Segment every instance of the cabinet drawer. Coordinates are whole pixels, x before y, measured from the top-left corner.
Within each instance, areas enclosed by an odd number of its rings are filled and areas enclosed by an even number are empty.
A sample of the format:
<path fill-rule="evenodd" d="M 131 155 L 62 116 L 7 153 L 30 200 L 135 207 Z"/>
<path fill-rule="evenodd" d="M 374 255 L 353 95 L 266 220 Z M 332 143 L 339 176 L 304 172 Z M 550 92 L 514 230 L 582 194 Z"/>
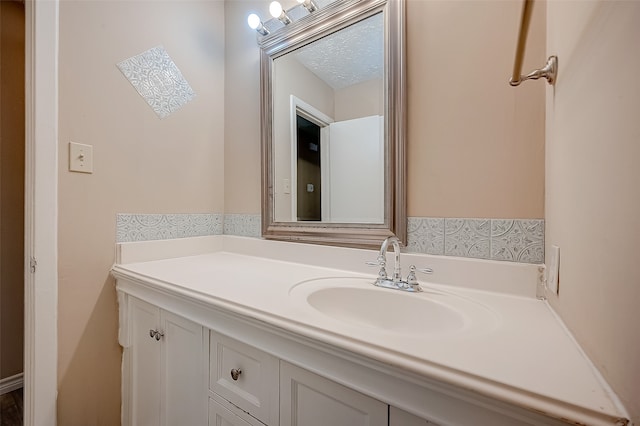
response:
<path fill-rule="evenodd" d="M 264 426 L 264 424 L 255 419 L 252 421 L 246 421 L 213 399 L 209 398 L 209 415 L 208 426 Z"/>
<path fill-rule="evenodd" d="M 265 423 L 272 425 L 278 425 L 279 365 L 278 359 L 253 347 L 212 331 L 210 335 L 210 390 L 221 396 L 249 414 Z"/>

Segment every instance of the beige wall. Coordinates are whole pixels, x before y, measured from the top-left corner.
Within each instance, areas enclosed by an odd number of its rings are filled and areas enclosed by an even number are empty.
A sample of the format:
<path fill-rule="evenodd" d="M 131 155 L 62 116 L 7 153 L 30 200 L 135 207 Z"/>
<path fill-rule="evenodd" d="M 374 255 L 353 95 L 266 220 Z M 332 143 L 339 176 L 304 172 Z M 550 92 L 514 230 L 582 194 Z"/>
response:
<path fill-rule="evenodd" d="M 115 220 L 117 212 L 164 213 L 222 213 L 224 201 L 224 3 L 220 1 L 66 1 L 60 1 L 59 172 L 59 293 L 58 318 L 59 370 L 58 425 L 116 425 L 120 419 L 120 374 L 121 350 L 117 342 L 117 306 L 113 280 L 108 273 L 114 260 Z M 161 121 L 116 67 L 116 63 L 161 44 L 166 49 L 196 93 L 193 101 Z M 68 172 L 68 141 L 94 145 L 94 174 L 81 174 Z"/>
<path fill-rule="evenodd" d="M 23 372 L 24 312 L 24 151 L 25 144 L 24 121 L 24 5 L 16 1 L 0 1 L 0 379 Z"/>
<path fill-rule="evenodd" d="M 543 218 L 544 211 L 544 83 L 529 82 L 517 88 L 509 87 L 508 80 L 512 69 L 520 15 L 521 1 L 491 1 L 407 0 L 408 136 L 408 214 L 413 216 L 524 218 Z M 243 167 L 228 167 L 225 179 L 225 212 L 230 213 L 260 213 L 260 181 L 259 72 L 259 50 L 255 42 L 255 32 L 240 24 L 227 26 L 227 109 L 225 159 L 228 165 L 243 165 Z M 536 2 L 524 67 L 526 71 L 545 64 L 545 2 Z M 249 11 L 257 11 L 262 16 L 268 16 L 267 6 L 249 1 L 227 3 L 227 18 L 243 24 Z"/>
<path fill-rule="evenodd" d="M 246 25 L 246 20 L 249 13 L 253 12 L 262 17 L 269 17 L 269 2 L 262 0 L 248 0 L 244 1 L 226 1 L 225 6 L 225 72 L 225 141 L 224 162 L 228 165 L 225 169 L 224 213 L 251 214 L 260 214 L 261 201 L 260 102 L 260 72 L 259 63 L 260 51 L 256 42 L 257 33 Z M 289 7 L 282 2 L 285 8 Z"/>
<path fill-rule="evenodd" d="M 543 218 L 544 174 L 544 83 L 528 82 L 517 88 L 510 87 L 508 82 L 513 66 L 521 6 L 521 1 L 435 1 L 407 0 L 408 121 L 408 212 L 409 216 L 520 218 Z M 544 49 L 544 2 L 537 2 L 533 13 L 523 72 L 542 66 L 546 60 Z"/>
<path fill-rule="evenodd" d="M 546 230 L 547 260 L 551 244 L 560 246 L 560 293 L 551 302 L 595 364 L 623 401 L 636 424 L 640 423 L 640 334 L 638 330 L 638 308 L 640 300 L 640 274 L 637 245 L 640 237 L 640 166 L 640 82 L 637 75 L 640 68 L 640 3 L 623 1 L 592 1 L 574 2 L 550 1 L 548 5 L 548 51 L 559 56 L 559 76 L 555 89 L 547 88 Z"/>

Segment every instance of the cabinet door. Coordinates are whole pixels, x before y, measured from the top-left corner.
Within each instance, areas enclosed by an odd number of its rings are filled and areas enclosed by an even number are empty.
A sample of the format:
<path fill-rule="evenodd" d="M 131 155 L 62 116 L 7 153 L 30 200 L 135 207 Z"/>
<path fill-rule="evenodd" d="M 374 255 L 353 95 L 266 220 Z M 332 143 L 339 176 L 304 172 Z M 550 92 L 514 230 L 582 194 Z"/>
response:
<path fill-rule="evenodd" d="M 164 335 L 162 339 L 162 389 L 163 393 L 162 402 L 162 424 L 167 426 L 186 425 L 205 425 L 207 421 L 207 377 L 205 365 L 207 358 L 205 354 L 209 344 L 205 344 L 203 327 L 190 321 L 166 311 L 162 311 L 162 328 Z"/>
<path fill-rule="evenodd" d="M 285 362 L 281 362 L 280 371 L 280 426 L 388 426 L 388 405 L 358 392 Z"/>
<path fill-rule="evenodd" d="M 150 335 L 150 330 L 156 330 L 160 321 L 160 312 L 159 308 L 134 298 L 130 298 L 129 302 L 130 312 L 130 318 L 129 329 L 131 344 L 128 349 L 130 362 L 130 381 L 129 416 L 128 420 L 130 425 L 145 426 L 160 425 L 160 400 L 161 378 L 160 374 L 161 360 L 160 343 Z"/>

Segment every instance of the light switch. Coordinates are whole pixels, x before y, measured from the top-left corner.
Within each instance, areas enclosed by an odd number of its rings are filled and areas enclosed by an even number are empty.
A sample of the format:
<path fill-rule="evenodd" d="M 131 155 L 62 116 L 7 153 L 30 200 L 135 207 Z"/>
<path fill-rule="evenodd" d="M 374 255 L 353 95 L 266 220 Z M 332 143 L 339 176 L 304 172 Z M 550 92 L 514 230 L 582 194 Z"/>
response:
<path fill-rule="evenodd" d="M 291 189 L 290 180 L 288 179 L 283 179 L 283 190 L 284 194 L 289 194 L 291 193 Z"/>
<path fill-rule="evenodd" d="M 72 172 L 93 173 L 93 147 L 89 145 L 70 142 L 69 147 L 69 170 Z"/>

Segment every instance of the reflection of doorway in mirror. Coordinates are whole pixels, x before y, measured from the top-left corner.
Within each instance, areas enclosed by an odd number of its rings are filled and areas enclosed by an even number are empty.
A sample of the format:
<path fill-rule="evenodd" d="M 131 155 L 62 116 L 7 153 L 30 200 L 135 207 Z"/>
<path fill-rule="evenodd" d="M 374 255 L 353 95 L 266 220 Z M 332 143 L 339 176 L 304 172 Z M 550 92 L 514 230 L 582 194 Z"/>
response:
<path fill-rule="evenodd" d="M 353 119 L 349 119 L 336 122 L 309 104 L 291 94 L 291 152 L 292 156 L 291 171 L 291 217 L 298 221 L 317 221 L 339 223 L 384 223 L 384 161 L 385 156 L 384 141 L 384 116 L 374 115 Z"/>
<path fill-rule="evenodd" d="M 322 220 L 322 206 L 321 195 L 322 191 L 321 176 L 321 152 L 320 135 L 321 129 L 319 125 L 308 120 L 296 114 L 297 148 L 297 158 L 296 162 L 297 178 L 296 186 L 297 190 L 297 221 L 318 221 Z"/>
<path fill-rule="evenodd" d="M 290 104 L 291 144 L 290 148 L 291 156 L 291 218 L 295 221 L 321 221 L 324 217 L 324 212 L 328 204 L 323 189 L 328 187 L 326 179 L 329 175 L 322 169 L 327 167 L 327 163 L 329 126 L 333 119 L 313 106 L 292 95 L 290 95 Z M 312 145 L 301 146 L 298 140 L 301 131 Z M 308 173 L 314 174 L 314 181 L 305 181 L 309 179 Z M 299 149 L 309 151 L 302 155 L 298 153 Z M 318 157 L 311 162 L 306 159 Z M 310 163 L 318 163 L 316 168 Z M 308 200 L 313 205 L 305 205 Z M 298 176 L 302 172 L 304 177 Z M 303 170 L 299 171 L 300 166 Z"/>

